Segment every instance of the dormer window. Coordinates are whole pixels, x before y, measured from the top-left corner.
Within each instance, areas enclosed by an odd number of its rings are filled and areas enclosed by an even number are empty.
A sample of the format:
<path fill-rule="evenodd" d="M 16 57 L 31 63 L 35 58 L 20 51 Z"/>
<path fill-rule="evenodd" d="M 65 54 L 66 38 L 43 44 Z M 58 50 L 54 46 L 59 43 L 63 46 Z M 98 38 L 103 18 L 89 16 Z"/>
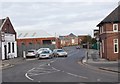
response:
<path fill-rule="evenodd" d="M 113 24 L 113 32 L 118 32 L 118 24 Z"/>

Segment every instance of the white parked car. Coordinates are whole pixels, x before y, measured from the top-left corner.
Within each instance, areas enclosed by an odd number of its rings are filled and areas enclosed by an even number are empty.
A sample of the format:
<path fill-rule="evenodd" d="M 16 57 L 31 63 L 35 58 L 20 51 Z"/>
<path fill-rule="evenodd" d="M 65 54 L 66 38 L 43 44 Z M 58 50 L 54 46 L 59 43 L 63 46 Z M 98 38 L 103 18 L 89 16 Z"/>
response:
<path fill-rule="evenodd" d="M 44 58 L 52 58 L 52 51 L 50 50 L 45 50 L 41 52 L 38 56 L 39 59 Z"/>
<path fill-rule="evenodd" d="M 37 53 L 38 55 L 42 53 L 42 51 L 49 50 L 51 49 L 49 48 L 41 48 L 37 50 Z"/>
<path fill-rule="evenodd" d="M 54 49 L 53 51 L 53 55 L 56 57 L 62 56 L 67 57 L 68 53 L 62 49 Z"/>
<path fill-rule="evenodd" d="M 26 56 L 27 57 L 36 57 L 37 55 L 37 53 L 35 49 L 30 49 L 32 50 L 28 50 Z"/>

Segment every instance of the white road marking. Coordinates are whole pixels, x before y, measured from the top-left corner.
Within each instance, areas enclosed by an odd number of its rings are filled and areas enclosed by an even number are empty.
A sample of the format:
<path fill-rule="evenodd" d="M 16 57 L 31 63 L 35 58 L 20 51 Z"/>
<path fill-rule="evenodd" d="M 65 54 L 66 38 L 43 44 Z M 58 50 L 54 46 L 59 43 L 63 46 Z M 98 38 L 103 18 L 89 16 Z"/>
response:
<path fill-rule="evenodd" d="M 46 65 L 50 66 L 50 62 L 49 64 Z"/>
<path fill-rule="evenodd" d="M 42 64 L 40 65 L 38 66 L 40 67 L 45 65 L 46 64 Z"/>
<path fill-rule="evenodd" d="M 35 69 L 36 68 L 33 68 L 27 71 L 28 72 L 29 72 Z"/>
<path fill-rule="evenodd" d="M 51 68 L 57 71 L 62 71 L 57 69 L 56 68 L 53 67 Z"/>
<path fill-rule="evenodd" d="M 102 79 L 97 79 L 97 82 L 100 82 L 101 80 Z"/>
<path fill-rule="evenodd" d="M 56 61 L 55 59 L 55 61 L 51 61 L 50 63 L 52 63 Z"/>
<path fill-rule="evenodd" d="M 30 78 L 27 74 L 26 72 L 25 76 L 30 80 L 33 81 L 35 79 Z"/>
<path fill-rule="evenodd" d="M 66 73 L 73 76 L 82 78 L 87 79 L 89 78 L 82 76 L 81 76 L 74 74 L 67 72 Z"/>
<path fill-rule="evenodd" d="M 73 76 L 82 78 L 87 79 L 89 78 L 82 76 L 81 76 L 74 74 L 68 72 L 62 71 L 53 67 L 52 67 L 54 70 L 61 71 L 61 72 L 66 73 Z"/>
<path fill-rule="evenodd" d="M 28 72 L 29 72 L 35 69 L 36 68 L 31 68 L 33 69 L 28 70 L 26 74 L 25 75 L 27 79 L 28 77 L 28 79 L 33 81 L 35 79 L 33 79 L 28 76 Z"/>
<path fill-rule="evenodd" d="M 35 73 L 28 75 L 30 76 L 34 76 L 39 75 L 48 74 L 52 72 L 45 72 L 47 73 L 43 73 L 35 74 Z"/>
<path fill-rule="evenodd" d="M 37 81 L 40 83 L 42 81 Z"/>

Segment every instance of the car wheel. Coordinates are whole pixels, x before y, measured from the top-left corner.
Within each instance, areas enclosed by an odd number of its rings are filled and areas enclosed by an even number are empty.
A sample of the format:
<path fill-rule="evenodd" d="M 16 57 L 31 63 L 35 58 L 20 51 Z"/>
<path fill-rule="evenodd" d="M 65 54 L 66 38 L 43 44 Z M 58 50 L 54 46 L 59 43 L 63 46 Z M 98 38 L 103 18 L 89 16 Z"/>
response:
<path fill-rule="evenodd" d="M 64 56 L 67 57 L 67 55 Z"/>
<path fill-rule="evenodd" d="M 56 56 L 57 57 L 59 57 L 58 53 Z"/>

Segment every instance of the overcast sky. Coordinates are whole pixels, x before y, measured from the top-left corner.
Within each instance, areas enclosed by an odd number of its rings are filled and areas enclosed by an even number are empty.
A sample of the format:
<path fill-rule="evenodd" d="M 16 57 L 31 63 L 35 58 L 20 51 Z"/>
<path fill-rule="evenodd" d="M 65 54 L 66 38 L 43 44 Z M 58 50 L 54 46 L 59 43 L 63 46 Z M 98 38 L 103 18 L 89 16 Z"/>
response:
<path fill-rule="evenodd" d="M 30 1 L 23 2 L 23 0 L 19 2 L 19 0 L 18 1 L 18 2 L 13 0 L 13 2 L 10 0 L 12 2 L 8 2 L 8 0 L 4 1 L 1 4 L 0 10 L 2 10 L 0 18 L 2 18 L 9 17 L 16 31 L 22 30 L 26 31 L 27 30 L 44 30 L 49 33 L 53 35 L 56 33 L 58 35 L 66 35 L 70 33 L 74 33 L 75 35 L 88 34 L 92 35 L 93 29 L 94 29 L 98 28 L 95 26 L 102 20 L 112 11 L 118 6 L 118 1 L 120 0 L 106 0 L 106 3 L 105 0 L 104 0 L 97 2 L 94 1 L 96 0 L 86 0 L 82 1 L 78 0 L 69 0 L 71 1 L 65 0 L 53 0 L 50 1 L 46 0 L 37 1 L 32 0 L 32 2 Z"/>

